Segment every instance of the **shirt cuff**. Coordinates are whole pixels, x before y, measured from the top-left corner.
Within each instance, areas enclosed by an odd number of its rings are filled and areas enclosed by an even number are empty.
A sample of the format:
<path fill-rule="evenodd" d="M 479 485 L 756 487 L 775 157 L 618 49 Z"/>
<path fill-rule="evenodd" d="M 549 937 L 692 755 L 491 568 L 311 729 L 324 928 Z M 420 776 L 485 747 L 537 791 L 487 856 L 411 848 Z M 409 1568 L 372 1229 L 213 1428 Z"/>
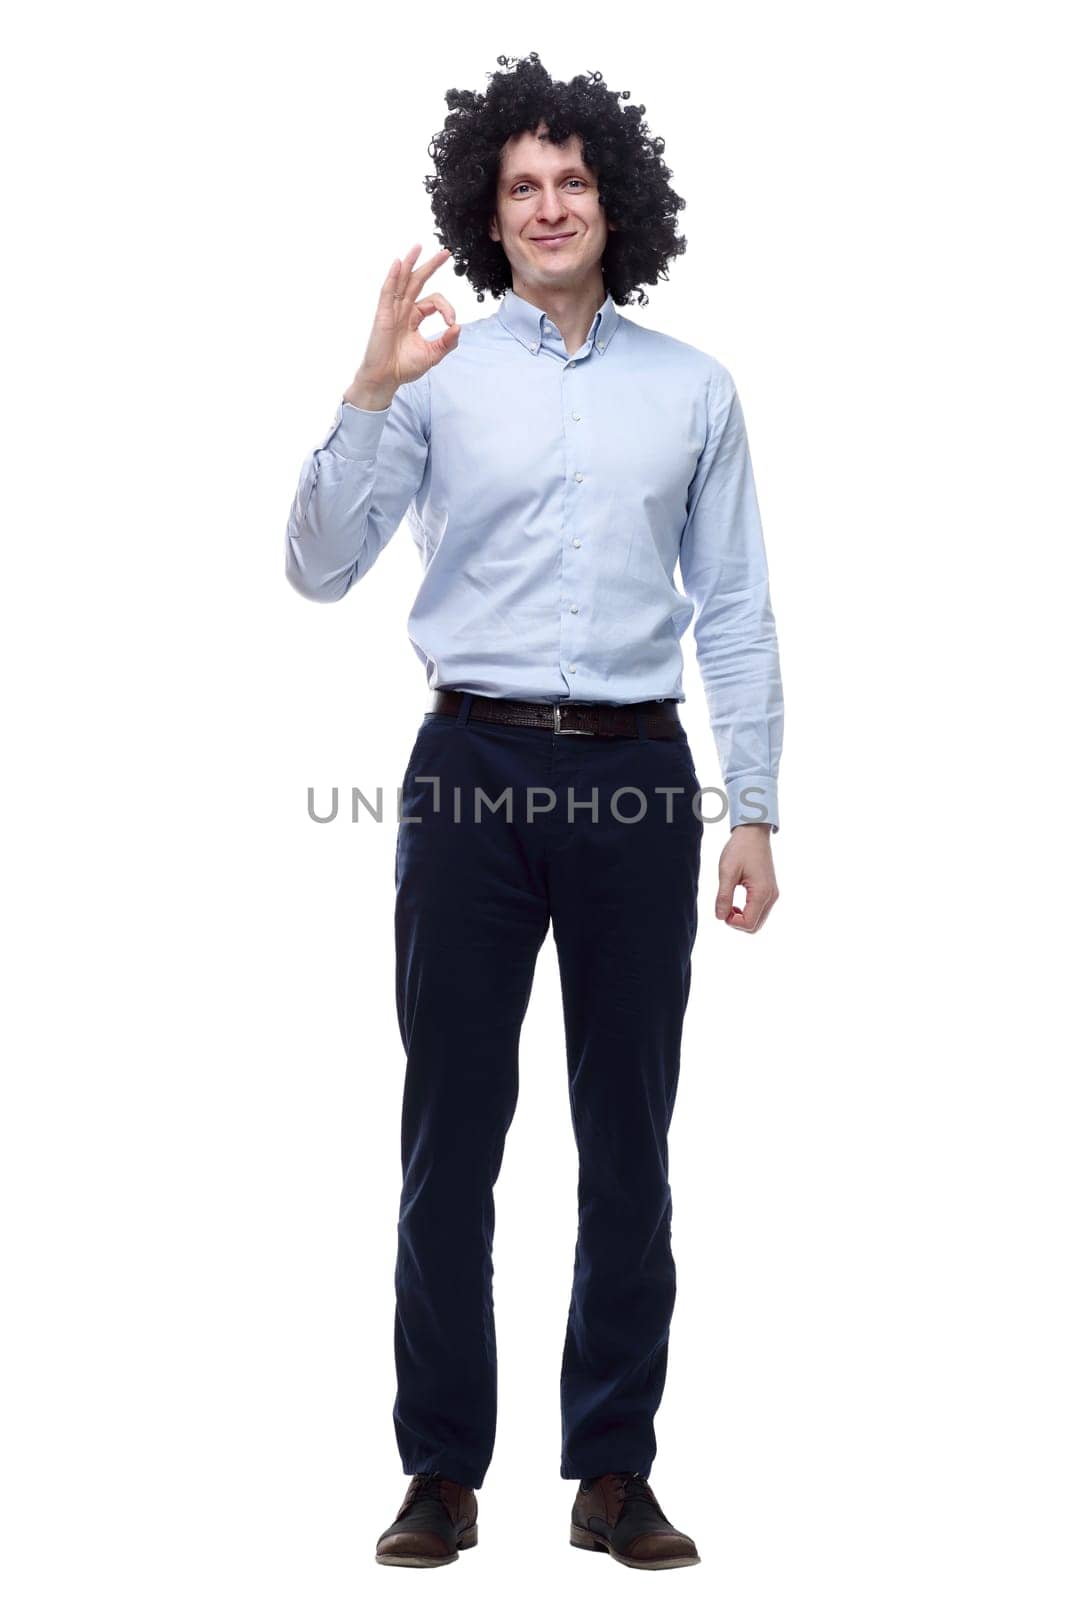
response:
<path fill-rule="evenodd" d="M 726 786 L 731 830 L 742 823 L 771 823 L 771 833 L 779 831 L 777 780 L 767 775 L 747 775 L 727 781 Z"/>
<path fill-rule="evenodd" d="M 329 441 L 329 448 L 346 459 L 359 460 L 374 460 L 380 439 L 390 413 L 390 407 L 372 411 L 356 407 L 343 400 L 341 407 L 340 423 Z"/>

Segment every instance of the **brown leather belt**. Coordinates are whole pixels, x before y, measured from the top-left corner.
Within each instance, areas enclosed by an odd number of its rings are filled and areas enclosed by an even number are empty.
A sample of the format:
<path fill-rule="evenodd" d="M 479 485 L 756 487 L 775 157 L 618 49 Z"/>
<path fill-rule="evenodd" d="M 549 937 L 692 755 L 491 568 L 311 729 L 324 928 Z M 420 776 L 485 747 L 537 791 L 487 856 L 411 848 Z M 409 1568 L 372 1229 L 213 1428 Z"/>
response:
<path fill-rule="evenodd" d="M 644 732 L 648 738 L 677 739 L 683 730 L 675 701 L 648 700 L 630 705 L 584 702 L 568 702 L 556 704 L 471 694 L 470 719 L 516 726 L 544 727 L 562 734 L 638 737 L 636 710 L 641 712 Z M 463 701 L 463 691 L 436 688 L 431 693 L 429 713 L 459 714 Z"/>

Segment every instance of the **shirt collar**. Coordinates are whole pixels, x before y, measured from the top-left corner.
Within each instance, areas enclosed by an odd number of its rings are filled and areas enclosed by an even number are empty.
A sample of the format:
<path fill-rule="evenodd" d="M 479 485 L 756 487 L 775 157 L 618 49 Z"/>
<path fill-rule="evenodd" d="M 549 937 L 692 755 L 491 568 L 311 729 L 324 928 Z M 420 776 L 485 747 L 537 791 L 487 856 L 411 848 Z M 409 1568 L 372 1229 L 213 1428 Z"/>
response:
<path fill-rule="evenodd" d="M 547 314 L 508 288 L 504 294 L 497 316 L 502 325 L 533 354 L 538 354 L 543 339 L 544 325 L 549 319 Z M 593 349 L 604 354 L 619 323 L 619 314 L 609 293 L 596 313 L 590 333 Z"/>

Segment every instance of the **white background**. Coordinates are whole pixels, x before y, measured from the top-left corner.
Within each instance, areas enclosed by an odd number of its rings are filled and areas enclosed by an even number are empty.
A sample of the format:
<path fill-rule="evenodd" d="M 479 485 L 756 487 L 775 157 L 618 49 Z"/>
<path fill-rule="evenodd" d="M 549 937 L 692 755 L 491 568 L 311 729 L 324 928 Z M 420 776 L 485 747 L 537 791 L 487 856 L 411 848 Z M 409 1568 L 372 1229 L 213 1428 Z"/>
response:
<path fill-rule="evenodd" d="M 689 249 L 632 317 L 719 356 L 743 394 L 772 574 L 786 692 L 778 905 L 755 940 L 723 928 L 712 916 L 722 824 L 706 832 L 701 917 L 671 1158 L 679 1289 L 652 1481 L 671 1519 L 698 1540 L 704 1564 L 669 1582 L 740 1597 L 1061 1597 L 1064 1592 L 1064 1091 L 1060 1018 L 1063 456 L 1062 70 L 1045 7 L 766 5 L 464 16 L 452 7 L 56 7 L 8 30 L 5 383 L 5 1066 L 2 1144 L 4 1561 L 11 1596 L 336 1596 L 404 1583 L 372 1557 L 406 1487 L 393 1436 L 392 1298 L 403 1064 L 393 1000 L 393 825 L 311 824 L 306 786 L 399 784 L 427 691 L 404 628 L 420 570 L 406 527 L 341 605 L 314 606 L 285 584 L 283 530 L 301 462 L 325 431 L 364 348 L 377 289 L 394 254 L 437 247 L 423 181 L 448 86 L 483 89 L 497 57 L 537 50 L 555 78 L 599 69 L 664 138 Z M 481 1494 L 481 1545 L 449 1570 L 478 1595 L 516 1579 L 598 1593 L 630 1580 L 566 1543 L 573 1484 L 559 1478 L 558 1381 L 577 1211 L 555 954 L 547 940 L 523 1037 L 520 1101 L 497 1191 L 496 1295 L 501 1394 L 496 1454 Z M 684 715 L 703 782 L 719 779 L 690 637 Z M 491 312 L 447 267 L 432 282 L 466 321 Z"/>

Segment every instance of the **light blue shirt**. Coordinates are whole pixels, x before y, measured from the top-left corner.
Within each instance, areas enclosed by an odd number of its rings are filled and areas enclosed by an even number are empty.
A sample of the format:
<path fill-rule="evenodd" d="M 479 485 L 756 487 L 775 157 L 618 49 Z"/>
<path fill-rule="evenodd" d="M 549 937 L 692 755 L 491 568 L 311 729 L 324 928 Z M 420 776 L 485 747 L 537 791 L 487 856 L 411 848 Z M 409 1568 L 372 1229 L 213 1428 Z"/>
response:
<path fill-rule="evenodd" d="M 572 356 L 548 315 L 508 289 L 495 313 L 463 325 L 457 347 L 419 379 L 400 387 L 387 410 L 367 411 L 341 401 L 327 435 L 305 460 L 288 520 L 286 573 L 298 593 L 317 601 L 339 601 L 368 573 L 405 516 L 424 570 L 407 623 L 410 638 L 431 686 L 551 703 L 603 701 L 618 705 L 658 698 L 684 701 L 680 640 L 691 623 L 731 820 L 778 822 L 777 781 L 783 724 L 783 696 L 765 550 L 743 413 L 731 374 L 714 356 L 620 315 L 609 295 L 596 314 L 586 341 Z"/>

